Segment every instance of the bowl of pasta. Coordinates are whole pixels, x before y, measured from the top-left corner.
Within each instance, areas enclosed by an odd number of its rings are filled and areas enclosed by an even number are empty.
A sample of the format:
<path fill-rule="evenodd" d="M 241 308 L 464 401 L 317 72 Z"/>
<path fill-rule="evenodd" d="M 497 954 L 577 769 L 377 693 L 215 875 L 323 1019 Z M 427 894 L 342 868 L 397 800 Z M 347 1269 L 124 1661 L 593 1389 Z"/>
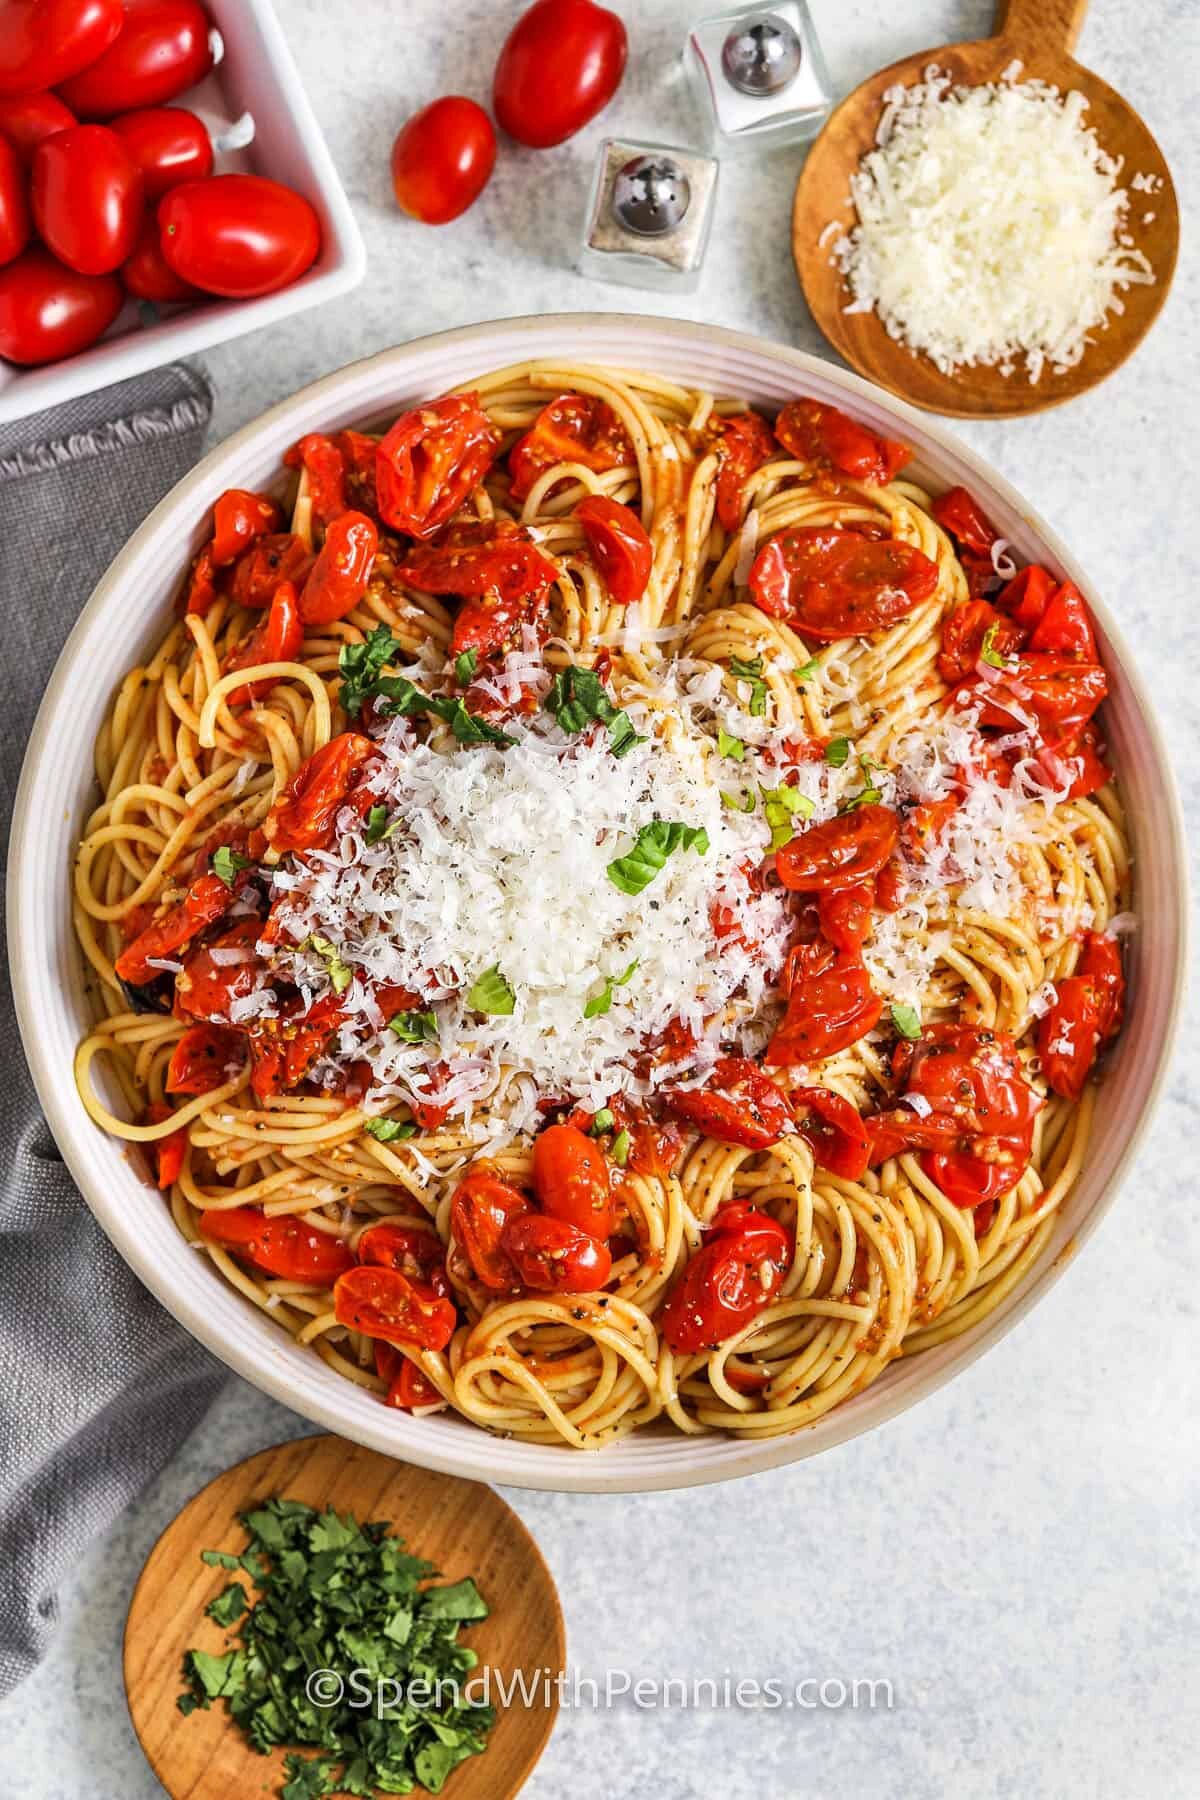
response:
<path fill-rule="evenodd" d="M 1185 955 L 1183 839 L 1170 764 L 1129 654 L 1081 568 L 1015 490 L 938 426 L 850 374 L 794 351 L 696 323 L 586 315 L 471 326 L 385 352 L 309 386 L 207 456 L 135 533 L 87 604 L 45 695 L 18 796 L 9 873 L 11 960 L 25 1046 L 54 1136 L 98 1221 L 150 1290 L 227 1364 L 311 1420 L 408 1461 L 476 1478 L 567 1490 L 628 1491 L 721 1480 L 804 1457 L 874 1426 L 947 1381 L 1035 1305 L 1109 1205 L 1147 1122 L 1169 1052 Z"/>

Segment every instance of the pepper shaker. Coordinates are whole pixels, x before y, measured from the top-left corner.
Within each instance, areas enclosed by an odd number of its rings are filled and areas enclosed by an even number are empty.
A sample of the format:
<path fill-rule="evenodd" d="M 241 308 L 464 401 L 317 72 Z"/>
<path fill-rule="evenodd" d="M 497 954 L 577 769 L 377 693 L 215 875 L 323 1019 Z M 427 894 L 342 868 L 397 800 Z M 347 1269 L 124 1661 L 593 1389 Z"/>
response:
<path fill-rule="evenodd" d="M 637 286 L 692 291 L 696 288 L 712 224 L 719 164 L 714 158 L 690 150 L 659 144 L 608 139 L 602 144 L 593 184 L 580 265 L 587 273 Z"/>
<path fill-rule="evenodd" d="M 734 152 L 809 140 L 816 135 L 832 108 L 833 93 L 817 34 L 805 0 L 780 0 L 774 5 L 745 7 L 701 20 L 690 30 L 684 53 L 688 75 L 706 119 L 711 140 L 716 147 Z"/>

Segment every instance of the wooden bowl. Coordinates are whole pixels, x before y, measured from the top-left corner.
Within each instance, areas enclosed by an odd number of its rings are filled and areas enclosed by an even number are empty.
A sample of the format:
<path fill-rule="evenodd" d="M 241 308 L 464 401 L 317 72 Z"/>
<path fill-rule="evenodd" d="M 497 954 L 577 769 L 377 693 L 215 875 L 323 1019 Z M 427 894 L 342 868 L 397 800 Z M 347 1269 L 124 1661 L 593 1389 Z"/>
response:
<path fill-rule="evenodd" d="M 792 223 L 793 257 L 810 312 L 833 348 L 860 374 L 925 409 L 956 417 L 998 417 L 1033 413 L 1068 401 L 1104 380 L 1131 354 L 1157 317 L 1169 289 L 1178 256 L 1179 216 L 1174 186 L 1162 152 L 1140 115 L 1114 90 L 1071 57 L 1087 0 L 1009 0 L 1000 7 L 996 36 L 926 51 L 895 63 L 856 88 L 833 113 L 811 149 L 797 185 Z M 1154 269 L 1155 283 L 1132 285 L 1122 292 L 1123 313 L 1112 313 L 1076 366 L 1057 374 L 1047 367 L 1034 385 L 1019 371 L 1006 378 L 996 368 L 963 366 L 951 376 L 890 337 L 875 312 L 848 314 L 849 288 L 819 239 L 832 220 L 848 233 L 856 222 L 849 181 L 863 155 L 873 147 L 885 90 L 896 84 L 912 85 L 933 62 L 957 84 L 976 85 L 996 80 L 1015 60 L 1022 63 L 1021 79 L 1036 78 L 1086 95 L 1087 119 L 1107 153 L 1123 158 L 1124 179 L 1140 173 L 1159 177 L 1156 192 L 1144 196 L 1151 222 L 1143 223 L 1136 203 L 1129 208 L 1128 229 Z"/>

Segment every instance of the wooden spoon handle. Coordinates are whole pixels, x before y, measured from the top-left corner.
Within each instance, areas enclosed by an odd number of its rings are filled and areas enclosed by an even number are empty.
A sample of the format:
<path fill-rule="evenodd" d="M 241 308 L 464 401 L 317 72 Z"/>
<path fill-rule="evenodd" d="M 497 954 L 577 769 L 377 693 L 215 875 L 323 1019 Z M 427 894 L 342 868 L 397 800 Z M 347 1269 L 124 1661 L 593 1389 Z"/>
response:
<path fill-rule="evenodd" d="M 1076 44 L 1087 7 L 1087 0 L 999 0 L 996 34 L 1013 42 L 1018 49 L 1033 51 L 1039 49 L 1070 53 Z"/>

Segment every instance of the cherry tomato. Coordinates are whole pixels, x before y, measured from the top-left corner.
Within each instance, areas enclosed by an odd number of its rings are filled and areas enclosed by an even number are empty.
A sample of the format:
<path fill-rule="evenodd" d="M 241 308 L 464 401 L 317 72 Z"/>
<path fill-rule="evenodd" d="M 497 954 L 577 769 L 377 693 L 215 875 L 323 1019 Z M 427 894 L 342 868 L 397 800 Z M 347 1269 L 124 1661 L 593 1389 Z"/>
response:
<path fill-rule="evenodd" d="M 123 0 L 123 18 L 114 42 L 97 57 L 88 57 L 80 72 L 64 83 L 57 77 L 52 85 L 60 86 L 63 100 L 82 118 L 106 119 L 131 110 L 164 105 L 203 79 L 213 66 L 209 20 L 198 0 Z"/>
<path fill-rule="evenodd" d="M 1048 571 L 1039 565 L 1028 565 L 998 591 L 995 602 L 998 607 L 1009 613 L 1017 625 L 1027 631 L 1032 631 L 1040 621 L 1050 597 L 1058 584 Z"/>
<path fill-rule="evenodd" d="M 0 136 L 0 265 L 11 263 L 25 248 L 32 233 L 32 220 L 26 188 L 25 172 L 16 150 L 6 137 Z"/>
<path fill-rule="evenodd" d="M 152 201 L 183 181 L 202 179 L 212 174 L 213 147 L 207 128 L 195 114 L 183 108 L 155 107 L 130 112 L 113 120 L 111 129 L 121 138 L 142 174 L 147 199 Z"/>
<path fill-rule="evenodd" d="M 234 562 L 246 548 L 264 535 L 278 531 L 282 516 L 279 504 L 269 496 L 239 489 L 231 489 L 224 492 L 214 504 L 214 528 L 210 556 L 215 567 L 224 567 Z"/>
<path fill-rule="evenodd" d="M 517 141 L 535 149 L 553 146 L 574 135 L 608 104 L 621 82 L 627 55 L 627 35 L 618 15 L 587 0 L 537 0 L 516 22 L 505 41 L 495 71 L 492 106 L 499 124 Z"/>
<path fill-rule="evenodd" d="M 702 1247 L 692 1255 L 672 1289 L 660 1316 L 663 1335 L 669 1347 L 678 1354 L 691 1355 L 715 1347 L 748 1325 L 774 1299 L 790 1264 L 792 1249 L 787 1233 L 779 1223 L 742 1202 L 735 1209 L 720 1208 Z"/>
<path fill-rule="evenodd" d="M 336 995 L 331 994 L 315 1002 L 305 1011 L 301 997 L 290 1003 L 279 1017 L 257 1021 L 248 1031 L 252 1062 L 251 1088 L 257 1096 L 264 1098 L 289 1092 L 304 1080 L 312 1064 L 325 1050 L 333 1033 L 346 1018 Z"/>
<path fill-rule="evenodd" d="M 866 969 L 857 954 L 834 951 L 824 943 L 796 946 L 789 954 L 785 977 L 788 1007 L 765 1052 L 763 1062 L 772 1067 L 820 1061 L 852 1045 L 874 1027 L 882 1012 L 882 999 L 872 990 Z"/>
<path fill-rule="evenodd" d="M 1057 654 L 1027 651 L 1012 661 L 996 682 L 984 683 L 979 676 L 958 685 L 952 697 L 956 706 L 978 706 L 980 724 L 1010 731 L 1033 721 L 1051 739 L 1083 728 L 1107 695 L 1108 683 L 1104 667 Z"/>
<path fill-rule="evenodd" d="M 1051 595 L 1029 642 L 1030 652 L 1047 652 L 1073 657 L 1090 664 L 1098 664 L 1099 656 L 1090 614 L 1086 602 L 1074 583 L 1068 581 L 1060 585 Z"/>
<path fill-rule="evenodd" d="M 347 430 L 337 433 L 333 438 L 317 433 L 308 434 L 285 454 L 284 461 L 288 467 L 305 469 L 308 479 L 308 491 L 315 519 L 326 527 L 342 513 L 352 508 L 374 516 L 377 510 L 375 479 L 377 440 L 358 432 Z"/>
<path fill-rule="evenodd" d="M 1094 723 L 1090 721 L 1078 732 L 1073 731 L 1052 743 L 1043 742 L 1035 758 L 1049 785 L 1055 788 L 1065 787 L 1068 799 L 1087 797 L 1105 786 L 1112 778 L 1113 771 L 1105 760 L 1107 752 Z"/>
<path fill-rule="evenodd" d="M 66 268 L 46 250 L 34 245 L 0 272 L 0 356 L 18 365 L 36 365 L 56 361 L 79 353 L 96 341 L 117 318 L 125 298 L 120 282 L 111 276 L 86 276 Z"/>
<path fill-rule="evenodd" d="M 932 516 L 959 545 L 979 555 L 989 555 L 999 535 L 970 493 L 962 486 L 955 486 L 936 498 L 931 507 Z"/>
<path fill-rule="evenodd" d="M 378 535 L 375 524 L 365 514 L 349 511 L 340 515 L 328 526 L 324 542 L 308 575 L 300 600 L 301 611 L 305 624 L 316 626 L 329 624 L 344 617 L 361 603 L 378 550 Z"/>
<path fill-rule="evenodd" d="M 784 619 L 803 636 L 827 641 L 850 636 L 863 636 L 890 627 L 937 591 L 938 566 L 914 546 L 895 539 L 873 540 L 856 531 L 831 525 L 793 528 L 771 538 L 757 556 L 749 573 L 750 596 L 766 614 Z"/>
<path fill-rule="evenodd" d="M 275 800 L 262 825 L 263 832 L 271 846 L 280 853 L 323 848 L 333 835 L 338 812 L 344 805 L 353 780 L 376 749 L 370 739 L 351 731 L 338 735 L 311 755 Z"/>
<path fill-rule="evenodd" d="M 453 1301 L 437 1294 L 423 1282 L 413 1281 L 396 1269 L 372 1266 L 358 1266 L 341 1275 L 334 1285 L 335 1313 L 338 1321 L 350 1329 L 398 1345 L 440 1350 L 449 1343 L 458 1323 Z"/>
<path fill-rule="evenodd" d="M 400 579 L 420 591 L 480 597 L 491 593 L 510 603 L 541 596 L 558 575 L 557 567 L 531 540 L 525 530 L 505 520 L 493 524 L 481 522 L 453 527 L 443 543 L 412 546 L 397 571 Z"/>
<path fill-rule="evenodd" d="M 11 143 L 24 164 L 28 165 L 37 146 L 44 138 L 79 123 L 74 115 L 52 92 L 34 92 L 11 97 L 0 97 L 0 131 Z"/>
<path fill-rule="evenodd" d="M 441 1403 L 441 1396 L 437 1388 L 411 1360 L 399 1350 L 378 1338 L 374 1345 L 377 1374 L 389 1385 L 384 1404 L 403 1410 L 411 1411 L 417 1408 Z"/>
<path fill-rule="evenodd" d="M 268 178 L 246 174 L 222 174 L 200 181 L 187 181 L 171 188 L 157 205 L 163 255 L 176 274 L 207 292 L 231 298 L 249 298 L 271 293 L 296 281 L 314 262 L 322 245 L 319 217 L 308 199 L 296 191 Z"/>
<path fill-rule="evenodd" d="M 776 852 L 776 869 L 782 885 L 795 892 L 817 892 L 861 882 L 876 874 L 896 849 L 898 838 L 898 817 L 890 807 L 869 803 L 800 832 Z"/>
<path fill-rule="evenodd" d="M 716 1141 L 741 1145 L 754 1150 L 766 1149 L 794 1130 L 791 1110 L 782 1092 L 751 1059 L 728 1057 L 717 1061 L 703 1088 L 661 1090 L 668 1110 Z"/>
<path fill-rule="evenodd" d="M 448 522 L 491 467 L 503 436 L 482 408 L 477 393 L 449 395 L 398 417 L 378 446 L 376 475 L 380 515 L 386 524 L 420 539 L 431 537 Z"/>
<path fill-rule="evenodd" d="M 807 398 L 785 404 L 775 423 L 775 435 L 787 451 L 797 458 L 878 487 L 887 486 L 911 458 L 911 448 L 898 441 L 880 438 L 840 410 Z"/>
<path fill-rule="evenodd" d="M 254 948 L 260 933 L 260 922 L 255 917 L 238 921 L 215 939 L 190 951 L 175 982 L 175 1010 L 177 1014 L 216 1023 L 229 1023 L 233 1001 L 253 992 L 261 963 Z M 231 962 L 223 960 L 229 952 L 238 952 L 238 960 Z"/>
<path fill-rule="evenodd" d="M 561 463 L 578 463 L 596 473 L 635 465 L 634 451 L 619 417 L 606 402 L 594 396 L 568 394 L 557 397 L 542 410 L 532 428 L 513 445 L 508 456 L 511 499 L 522 502 L 540 476 Z"/>
<path fill-rule="evenodd" d="M 294 585 L 284 581 L 278 587 L 268 612 L 257 628 L 239 643 L 223 667 L 223 674 L 268 663 L 297 661 L 303 647 L 304 627 L 300 605 Z M 276 684 L 276 677 L 267 677 L 234 690 L 226 697 L 230 708 L 255 703 L 266 698 Z"/>
<path fill-rule="evenodd" d="M 176 607 L 186 615 L 204 614 L 216 599 L 215 571 L 213 566 L 210 543 L 201 550 L 194 560 Z"/>
<path fill-rule="evenodd" d="M 66 265 L 88 275 L 107 274 L 118 268 L 133 253 L 143 216 L 144 190 L 143 178 L 124 144 L 109 128 L 99 125 L 79 125 L 46 138 L 33 153 L 31 187 L 34 221 L 48 248 Z"/>
<path fill-rule="evenodd" d="M 1057 981 L 1055 1001 L 1039 1022 L 1038 1051 L 1044 1076 L 1054 1092 L 1077 1103 L 1102 1045 L 1119 1031 L 1123 1013 L 1125 982 L 1117 943 L 1099 933 L 1087 932 L 1076 974 Z"/>
<path fill-rule="evenodd" d="M 715 439 L 719 460 L 716 488 L 716 510 L 718 521 L 727 532 L 737 531 L 742 523 L 745 485 L 748 478 L 776 452 L 777 446 L 771 427 L 760 415 L 751 411 L 726 417 L 717 417 L 710 421 L 710 430 Z"/>
<path fill-rule="evenodd" d="M 241 1259 L 279 1279 L 327 1287 L 353 1267 L 353 1257 L 345 1242 L 292 1216 L 265 1217 L 260 1207 L 246 1206 L 226 1210 L 208 1209 L 200 1214 L 199 1229 L 201 1236 L 232 1251 Z"/>
<path fill-rule="evenodd" d="M 494 1291 L 516 1291 L 521 1284 L 516 1268 L 501 1241 L 505 1226 L 531 1210 L 531 1203 L 525 1194 L 504 1180 L 484 1164 L 470 1170 L 455 1192 L 451 1212 L 452 1231 L 455 1241 L 468 1261 L 475 1277 L 484 1287 Z"/>
<path fill-rule="evenodd" d="M 169 1190 L 180 1177 L 188 1142 L 187 1128 L 182 1128 L 151 1143 L 155 1158 L 155 1180 L 160 1190 Z M 171 1117 L 174 1109 L 157 1101 L 147 1108 L 147 1122 L 159 1123 Z"/>
<path fill-rule="evenodd" d="M 357 1256 L 360 1263 L 398 1269 L 411 1279 L 418 1279 L 426 1283 L 441 1297 L 449 1297 L 450 1289 L 446 1271 L 444 1246 L 435 1232 L 413 1227 L 404 1227 L 385 1222 L 368 1228 L 360 1237 L 357 1244 Z"/>
<path fill-rule="evenodd" d="M 810 1146 L 817 1165 L 845 1179 L 859 1181 L 869 1166 L 869 1141 L 866 1128 L 856 1108 L 841 1095 L 821 1087 L 801 1087 L 793 1090 L 789 1096 L 800 1134 Z"/>
<path fill-rule="evenodd" d="M 137 985 L 152 981 L 158 973 L 149 962 L 149 958 L 170 958 L 202 930 L 224 916 L 233 903 L 236 894 L 214 873 L 205 873 L 192 883 L 184 897 L 138 934 L 116 959 L 115 970 L 120 979 Z"/>
<path fill-rule="evenodd" d="M 551 1125 L 536 1138 L 533 1151 L 533 1186 L 539 1203 L 545 1214 L 568 1223 L 600 1241 L 609 1238 L 615 1227 L 608 1165 L 598 1143 L 570 1123 Z"/>
<path fill-rule="evenodd" d="M 639 518 L 630 508 L 604 496 L 588 496 L 576 507 L 576 515 L 582 525 L 590 554 L 615 603 L 625 605 L 639 600 L 645 591 L 653 564 L 653 545 Z"/>
<path fill-rule="evenodd" d="M 57 85 L 101 57 L 121 32 L 123 21 L 121 0 L 2 0 L 0 7 L 0 96 L 21 96 Z"/>
<path fill-rule="evenodd" d="M 238 559 L 234 566 L 230 586 L 231 596 L 238 605 L 251 609 L 268 607 L 282 581 L 290 581 L 298 587 L 304 582 L 314 559 L 303 539 L 289 532 L 269 534 L 258 539 Z"/>
<path fill-rule="evenodd" d="M 990 643 L 994 654 L 1007 659 L 1023 646 L 1024 634 L 1014 621 L 1002 614 L 986 600 L 972 599 L 957 605 L 942 626 L 942 647 L 937 660 L 938 672 L 947 685 L 952 686 L 976 673 L 987 634 L 992 633 Z"/>
<path fill-rule="evenodd" d="M 221 1026 L 204 1023 L 188 1028 L 177 1043 L 171 1057 L 165 1086 L 168 1093 L 201 1095 L 221 1086 L 243 1067 L 246 1059 L 246 1041 L 243 1035 Z"/>
<path fill-rule="evenodd" d="M 820 891 L 817 898 L 819 928 L 825 940 L 837 950 L 858 951 L 870 931 L 875 898 L 874 878 Z"/>
<path fill-rule="evenodd" d="M 901 827 L 901 840 L 908 856 L 914 860 L 919 860 L 928 854 L 937 844 L 945 827 L 959 810 L 962 803 L 958 796 L 951 794 L 934 801 L 919 803 L 907 812 Z"/>
<path fill-rule="evenodd" d="M 491 177 L 496 157 L 496 136 L 488 115 L 475 101 L 454 94 L 439 99 L 412 116 L 396 136 L 391 155 L 391 172 L 396 201 L 403 211 L 426 224 L 442 225 L 461 215 L 475 202 Z"/>
<path fill-rule="evenodd" d="M 611 1277 L 612 1257 L 606 1245 L 573 1224 L 559 1218 L 528 1212 L 507 1221 L 501 1233 L 501 1248 L 514 1265 L 521 1285 L 534 1290 L 575 1293 L 590 1292 L 602 1288 Z"/>
<path fill-rule="evenodd" d="M 163 258 L 157 222 L 151 215 L 143 218 L 134 250 L 121 268 L 120 277 L 127 291 L 139 299 L 159 304 L 189 302 L 209 298 L 202 291 L 177 276 Z"/>

